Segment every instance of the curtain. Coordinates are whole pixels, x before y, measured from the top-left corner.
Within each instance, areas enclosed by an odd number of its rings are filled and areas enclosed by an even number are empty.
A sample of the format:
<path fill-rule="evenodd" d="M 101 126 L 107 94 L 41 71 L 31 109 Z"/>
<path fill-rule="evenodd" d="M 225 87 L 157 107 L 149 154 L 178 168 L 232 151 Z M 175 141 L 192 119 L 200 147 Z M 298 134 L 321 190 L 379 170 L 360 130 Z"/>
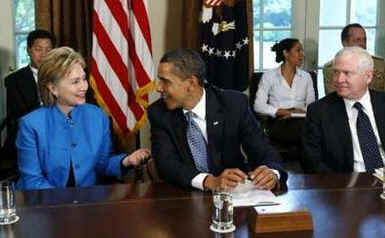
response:
<path fill-rule="evenodd" d="M 93 0 L 35 0 L 36 29 L 44 29 L 53 33 L 57 39 L 57 46 L 68 46 L 81 53 L 87 62 L 89 62 L 92 48 L 92 14 Z"/>
<path fill-rule="evenodd" d="M 184 23 L 183 26 L 183 38 L 182 47 L 187 48 L 189 48 L 197 50 L 199 49 L 200 39 L 199 21 L 199 17 L 202 6 L 202 0 L 184 0 L 183 13 L 183 19 L 182 19 Z"/>

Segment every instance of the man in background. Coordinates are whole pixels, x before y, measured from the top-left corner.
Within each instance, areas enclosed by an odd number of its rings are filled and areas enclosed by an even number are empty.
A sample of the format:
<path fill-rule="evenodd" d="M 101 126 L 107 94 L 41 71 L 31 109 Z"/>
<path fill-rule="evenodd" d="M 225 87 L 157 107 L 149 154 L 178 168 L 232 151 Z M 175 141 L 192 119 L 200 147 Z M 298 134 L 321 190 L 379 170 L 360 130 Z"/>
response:
<path fill-rule="evenodd" d="M 29 33 L 27 37 L 27 50 L 30 60 L 29 65 L 18 70 L 8 75 L 5 79 L 7 109 L 6 121 L 7 125 L 7 138 L 1 152 L 1 157 L 9 159 L 16 162 L 16 156 L 15 142 L 18 124 L 18 119 L 23 116 L 32 111 L 40 106 L 41 102 L 39 98 L 39 93 L 37 83 L 37 73 L 42 60 L 46 55 L 56 44 L 56 39 L 51 33 L 45 30 L 41 30 L 37 29 Z"/>
<path fill-rule="evenodd" d="M 360 24 L 354 23 L 348 25 L 344 27 L 341 33 L 341 40 L 343 47 L 349 47 L 356 46 L 365 49 L 367 48 L 367 39 L 365 30 Z M 373 79 L 369 85 L 369 88 L 374 89 L 381 91 L 385 91 L 385 63 L 384 59 L 376 56 L 372 56 L 374 64 Z M 332 61 L 330 61 L 324 65 L 323 73 L 324 77 L 325 87 L 325 94 L 327 94 L 334 91 L 333 82 Z"/>

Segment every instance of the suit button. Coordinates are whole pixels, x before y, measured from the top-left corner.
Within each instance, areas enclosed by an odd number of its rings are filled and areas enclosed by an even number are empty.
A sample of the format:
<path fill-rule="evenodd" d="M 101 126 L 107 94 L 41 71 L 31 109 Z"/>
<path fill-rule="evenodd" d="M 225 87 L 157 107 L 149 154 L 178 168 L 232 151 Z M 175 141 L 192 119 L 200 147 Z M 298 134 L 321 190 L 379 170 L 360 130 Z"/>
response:
<path fill-rule="evenodd" d="M 76 143 L 72 143 L 71 146 L 73 148 L 75 148 L 77 144 Z"/>

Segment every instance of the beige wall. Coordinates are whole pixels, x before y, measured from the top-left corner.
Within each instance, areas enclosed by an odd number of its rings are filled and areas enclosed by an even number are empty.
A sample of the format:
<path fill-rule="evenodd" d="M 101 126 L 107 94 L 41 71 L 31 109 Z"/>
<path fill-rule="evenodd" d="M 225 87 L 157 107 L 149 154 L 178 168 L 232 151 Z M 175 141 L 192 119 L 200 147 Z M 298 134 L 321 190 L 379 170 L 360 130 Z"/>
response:
<path fill-rule="evenodd" d="M 157 70 L 158 63 L 163 54 L 169 50 L 181 47 L 182 43 L 182 18 L 183 0 L 149 0 L 149 14 L 152 40 L 153 56 L 155 67 Z M 150 148 L 150 138 L 149 125 L 147 124 L 141 131 L 141 146 L 143 147 Z M 150 96 L 150 102 L 152 102 L 159 98 L 159 94 L 154 92 Z"/>
<path fill-rule="evenodd" d="M 0 123 L 4 117 L 5 119 L 5 97 L 4 78 L 7 73 L 8 75 L 9 67 L 14 66 L 13 39 L 14 41 L 13 35 L 13 31 L 12 8 L 12 0 L 2 0 L 0 11 L 1 20 L 0 29 L 0 80 Z"/>

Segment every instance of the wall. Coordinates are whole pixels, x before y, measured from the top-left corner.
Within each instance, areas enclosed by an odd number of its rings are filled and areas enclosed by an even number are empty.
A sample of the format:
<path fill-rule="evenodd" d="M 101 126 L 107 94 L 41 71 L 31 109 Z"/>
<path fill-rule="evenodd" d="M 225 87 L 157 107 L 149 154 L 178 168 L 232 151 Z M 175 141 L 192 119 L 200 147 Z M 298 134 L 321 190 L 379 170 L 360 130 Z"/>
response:
<path fill-rule="evenodd" d="M 164 53 L 172 49 L 178 48 L 182 46 L 182 17 L 183 1 L 179 0 L 149 0 L 149 13 L 153 50 L 153 55 L 155 67 L 155 71 L 154 80 L 156 78 L 158 62 Z M 147 124 L 141 131 L 141 146 L 143 147 L 150 148 L 150 136 L 149 125 Z M 155 92 L 150 94 L 150 102 L 152 102 L 159 98 L 159 94 Z"/>
<path fill-rule="evenodd" d="M 0 29 L 0 89 L 0 123 L 5 117 L 6 108 L 5 105 L 5 97 L 4 78 L 8 73 L 9 67 L 14 66 L 13 43 L 14 45 L 13 38 L 12 1 L 13 0 L 2 0 L 0 11 L 1 20 Z"/>

